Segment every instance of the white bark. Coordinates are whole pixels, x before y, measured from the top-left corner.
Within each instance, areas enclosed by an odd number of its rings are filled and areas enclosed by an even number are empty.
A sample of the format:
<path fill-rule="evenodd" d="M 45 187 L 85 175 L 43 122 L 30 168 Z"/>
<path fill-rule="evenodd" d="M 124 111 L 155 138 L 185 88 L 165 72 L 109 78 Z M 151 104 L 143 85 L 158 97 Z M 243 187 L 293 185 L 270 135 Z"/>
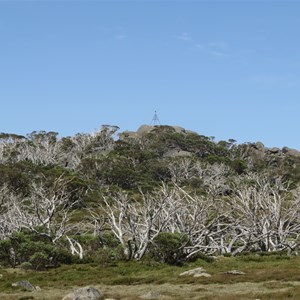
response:
<path fill-rule="evenodd" d="M 4 195 L 2 190 L 2 198 L 5 197 L 5 204 L 1 204 L 0 234 L 3 238 L 10 235 L 12 232 L 21 230 L 22 228 L 26 228 L 29 230 L 45 236 L 54 243 L 55 243 L 69 232 L 75 228 L 75 225 L 70 225 L 69 220 L 72 213 L 72 209 L 76 202 L 71 203 L 69 198 L 70 194 L 67 190 L 67 183 L 62 177 L 58 177 L 51 187 L 46 187 L 41 184 L 32 183 L 32 191 L 30 197 L 24 198 L 10 191 L 6 191 Z"/>

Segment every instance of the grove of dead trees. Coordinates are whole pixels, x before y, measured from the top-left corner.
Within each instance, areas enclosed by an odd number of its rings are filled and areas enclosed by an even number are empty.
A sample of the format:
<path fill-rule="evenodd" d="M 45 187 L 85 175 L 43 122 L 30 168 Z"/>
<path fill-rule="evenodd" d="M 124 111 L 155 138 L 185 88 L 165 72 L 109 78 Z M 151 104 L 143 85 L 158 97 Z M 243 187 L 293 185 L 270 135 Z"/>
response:
<path fill-rule="evenodd" d="M 174 233 L 180 233 L 186 236 L 189 242 L 184 248 L 187 258 L 191 257 L 199 252 L 214 255 L 227 253 L 233 255 L 247 251 L 254 251 L 267 252 L 284 250 L 291 251 L 296 250 L 299 243 L 300 225 L 300 198 L 299 189 L 289 190 L 279 177 L 272 181 L 268 176 L 260 177 L 256 173 L 237 178 L 229 185 L 232 191 L 230 195 L 216 194 L 217 178 L 212 183 L 205 195 L 193 195 L 175 184 L 171 186 L 162 185 L 160 189 L 151 194 L 140 193 L 141 198 L 139 201 L 130 199 L 129 195 L 123 192 L 113 193 L 105 197 L 98 209 L 105 215 L 106 226 L 102 225 L 98 233 L 104 230 L 111 230 L 122 246 L 124 251 L 124 255 L 129 259 L 141 259 L 146 252 L 147 248 L 159 233 L 167 232 Z M 94 221 L 98 219 L 93 213 Z M 219 182 L 222 187 L 224 182 Z"/>

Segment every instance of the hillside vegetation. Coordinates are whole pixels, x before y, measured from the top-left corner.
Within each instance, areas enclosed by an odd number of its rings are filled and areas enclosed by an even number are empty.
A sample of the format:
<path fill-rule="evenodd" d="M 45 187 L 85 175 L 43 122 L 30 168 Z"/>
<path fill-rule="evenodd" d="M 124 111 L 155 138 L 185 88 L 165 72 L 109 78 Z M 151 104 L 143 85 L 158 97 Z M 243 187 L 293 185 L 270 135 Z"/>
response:
<path fill-rule="evenodd" d="M 64 264 L 88 262 L 104 265 L 114 262 L 145 259 L 173 265 L 178 265 L 201 258 L 209 260 L 211 256 L 234 256 L 249 253 L 265 254 L 271 252 L 278 253 L 297 254 L 299 246 L 300 222 L 300 152 L 289 148 L 267 148 L 261 143 L 238 144 L 233 140 L 215 142 L 213 138 L 173 126 L 141 126 L 137 132 L 125 132 L 118 134 L 118 127 L 105 125 L 95 133 L 59 138 L 56 132 L 32 132 L 26 136 L 4 133 L 0 133 L 0 263 L 5 266 L 39 270 Z"/>

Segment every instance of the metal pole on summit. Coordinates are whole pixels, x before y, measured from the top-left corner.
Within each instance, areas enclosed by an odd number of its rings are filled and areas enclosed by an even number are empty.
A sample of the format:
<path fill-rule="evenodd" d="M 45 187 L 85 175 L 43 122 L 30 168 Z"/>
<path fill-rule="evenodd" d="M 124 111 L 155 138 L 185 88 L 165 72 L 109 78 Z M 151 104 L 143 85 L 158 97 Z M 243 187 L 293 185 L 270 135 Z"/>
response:
<path fill-rule="evenodd" d="M 150 125 L 154 126 L 161 125 L 161 124 L 156 111 L 155 112 L 155 113 Z"/>

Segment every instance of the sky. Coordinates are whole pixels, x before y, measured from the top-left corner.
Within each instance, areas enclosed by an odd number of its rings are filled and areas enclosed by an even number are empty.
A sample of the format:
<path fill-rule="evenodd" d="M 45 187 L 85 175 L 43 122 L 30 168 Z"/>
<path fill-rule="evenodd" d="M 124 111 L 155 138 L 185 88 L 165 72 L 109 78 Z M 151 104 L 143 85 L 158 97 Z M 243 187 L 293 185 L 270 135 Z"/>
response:
<path fill-rule="evenodd" d="M 236 139 L 238 143 L 262 141 L 267 147 L 288 147 L 300 149 L 299 129 L 300 125 L 300 1 L 249 1 L 244 0 L 228 1 L 169 1 L 137 1 L 88 1 L 54 0 L 50 1 L 0 0 L 0 132 L 13 133 L 24 135 L 35 130 L 56 131 L 62 136 L 93 132 L 103 124 L 120 126 L 120 131 L 135 130 L 142 124 L 150 124 L 156 111 L 161 124 L 180 126 L 206 136 L 214 136 L 216 140 Z"/>

